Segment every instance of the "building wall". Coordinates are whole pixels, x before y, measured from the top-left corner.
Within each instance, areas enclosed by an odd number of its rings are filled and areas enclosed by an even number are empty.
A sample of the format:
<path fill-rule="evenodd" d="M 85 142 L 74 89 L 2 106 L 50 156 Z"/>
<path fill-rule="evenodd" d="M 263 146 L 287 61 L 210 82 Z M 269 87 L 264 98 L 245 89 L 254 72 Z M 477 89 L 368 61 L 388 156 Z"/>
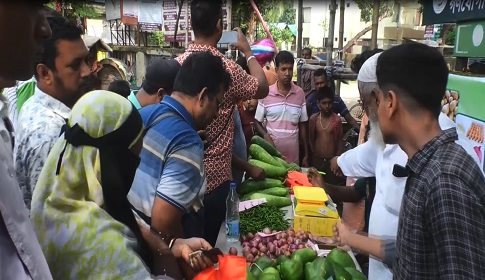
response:
<path fill-rule="evenodd" d="M 303 0 L 304 13 L 303 36 L 303 45 L 308 45 L 314 48 L 324 48 L 324 38 L 326 38 L 328 33 L 328 26 L 330 15 L 329 6 L 331 1 L 325 1 Z M 417 11 L 419 4 L 413 1 L 400 1 L 400 6 L 396 7 L 396 11 L 392 17 L 386 18 L 379 22 L 378 33 L 378 44 L 380 48 L 385 47 L 385 39 L 393 39 L 384 37 L 384 27 L 400 27 L 419 28 L 415 26 L 419 21 L 419 15 Z M 372 22 L 366 23 L 361 20 L 361 12 L 356 3 L 351 1 L 346 1 L 344 29 L 344 45 L 358 33 Z M 334 39 L 333 37 L 334 48 L 338 47 L 338 36 L 340 17 L 340 6 L 336 12 Z M 360 38 L 364 41 L 370 41 L 371 35 L 370 31 Z M 353 46 L 352 53 L 361 53 L 362 47 L 360 46 Z M 310 20 L 304 17 L 310 13 Z M 295 1 L 295 7 L 297 10 L 297 1 Z M 310 11 L 305 9 L 310 7 Z M 298 21 L 298 12 L 297 14 L 297 23 Z M 339 0 L 336 4 L 340 4 Z"/>

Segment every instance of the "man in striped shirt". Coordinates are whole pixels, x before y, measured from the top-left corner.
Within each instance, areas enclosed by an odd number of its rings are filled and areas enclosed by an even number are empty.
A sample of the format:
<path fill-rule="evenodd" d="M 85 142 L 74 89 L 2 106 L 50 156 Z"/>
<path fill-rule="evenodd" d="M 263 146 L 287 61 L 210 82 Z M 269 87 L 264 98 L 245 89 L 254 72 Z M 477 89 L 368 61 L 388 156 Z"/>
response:
<path fill-rule="evenodd" d="M 288 162 L 299 164 L 299 137 L 304 144 L 304 156 L 301 165 L 308 166 L 308 157 L 309 153 L 308 141 L 307 124 L 308 118 L 305 99 L 305 95 L 302 89 L 292 82 L 294 59 L 293 55 L 287 51 L 280 51 L 275 58 L 275 68 L 277 76 L 277 82 L 269 88 L 269 93 L 267 97 L 260 100 L 256 112 L 255 117 L 259 126 L 265 121 L 267 133 L 264 138 L 272 143 L 282 154 Z"/>
<path fill-rule="evenodd" d="M 144 107 L 139 111 L 143 119 L 147 131 L 140 156 L 141 158 L 128 198 L 137 214 L 149 225 L 158 231 L 167 232 L 177 237 L 201 237 L 203 233 L 203 221 L 202 202 L 206 189 L 206 173 L 204 165 L 204 147 L 202 141 L 197 132 L 204 129 L 217 117 L 224 91 L 228 89 L 231 79 L 223 66 L 222 59 L 207 52 L 199 52 L 189 55 L 179 70 L 174 83 L 172 94 L 164 96 L 162 102 Z"/>

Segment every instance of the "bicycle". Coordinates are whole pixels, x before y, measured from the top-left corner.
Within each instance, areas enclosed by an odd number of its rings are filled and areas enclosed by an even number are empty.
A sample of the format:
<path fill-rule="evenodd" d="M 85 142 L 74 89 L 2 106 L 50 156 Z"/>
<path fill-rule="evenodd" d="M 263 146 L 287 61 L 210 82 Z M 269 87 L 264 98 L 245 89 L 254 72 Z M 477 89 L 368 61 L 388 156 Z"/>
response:
<path fill-rule="evenodd" d="M 349 110 L 350 114 L 356 119 L 362 120 L 364 113 L 363 104 L 361 100 L 362 99 L 358 99 L 358 103 L 353 105 Z"/>

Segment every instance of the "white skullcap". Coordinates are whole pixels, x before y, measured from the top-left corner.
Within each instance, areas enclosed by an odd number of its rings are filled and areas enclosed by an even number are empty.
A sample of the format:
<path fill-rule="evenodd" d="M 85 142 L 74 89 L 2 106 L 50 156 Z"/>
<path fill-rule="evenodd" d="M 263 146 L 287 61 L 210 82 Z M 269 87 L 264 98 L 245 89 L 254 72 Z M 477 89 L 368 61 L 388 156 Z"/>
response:
<path fill-rule="evenodd" d="M 359 71 L 357 80 L 361 82 L 377 82 L 376 69 L 378 57 L 379 57 L 381 53 L 377 53 L 371 57 L 366 60 Z"/>

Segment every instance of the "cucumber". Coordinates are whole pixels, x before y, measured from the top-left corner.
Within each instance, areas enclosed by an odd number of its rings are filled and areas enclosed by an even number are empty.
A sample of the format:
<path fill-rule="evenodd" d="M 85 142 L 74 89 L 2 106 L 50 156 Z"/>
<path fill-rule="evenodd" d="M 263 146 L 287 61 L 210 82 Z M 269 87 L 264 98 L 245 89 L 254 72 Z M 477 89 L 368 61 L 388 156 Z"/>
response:
<path fill-rule="evenodd" d="M 273 188 L 269 188 L 265 189 L 250 193 L 244 196 L 250 197 L 250 195 L 254 193 L 267 194 L 276 196 L 285 197 L 289 194 L 289 192 L 288 188 L 284 187 L 271 187 Z"/>
<path fill-rule="evenodd" d="M 287 169 L 281 166 L 276 166 L 254 159 L 250 159 L 252 160 L 248 160 L 249 164 L 254 165 L 261 168 L 265 171 L 267 177 L 271 178 L 275 178 L 286 177 L 287 173 Z"/>
<path fill-rule="evenodd" d="M 275 179 L 267 178 L 265 179 L 260 181 L 256 181 L 252 179 L 249 179 L 242 182 L 239 189 L 240 194 L 244 195 L 250 193 L 260 191 L 266 189 L 277 187 L 281 187 L 280 188 L 284 187 L 283 183 L 279 180 Z"/>
<path fill-rule="evenodd" d="M 301 172 L 301 168 L 298 164 L 294 163 L 291 163 L 288 169 L 290 171 L 296 171 Z"/>
<path fill-rule="evenodd" d="M 254 193 L 249 196 L 251 200 L 252 199 L 258 199 L 265 198 L 267 202 L 267 204 L 272 205 L 276 207 L 282 208 L 283 207 L 290 206 L 291 204 L 291 199 L 286 197 L 282 197 L 266 194 L 256 193 Z"/>
<path fill-rule="evenodd" d="M 260 146 L 256 144 L 251 144 L 249 148 L 249 152 L 251 156 L 252 159 L 260 160 L 260 161 L 276 166 L 284 167 L 283 165 L 265 150 Z"/>
<path fill-rule="evenodd" d="M 283 159 L 279 157 L 272 157 L 275 159 L 288 170 L 289 168 L 290 170 L 291 165 L 288 163 Z"/>
<path fill-rule="evenodd" d="M 260 146 L 265 150 L 271 155 L 273 156 L 280 157 L 282 156 L 280 152 L 272 145 L 267 141 L 261 137 L 257 135 L 256 135 L 252 137 L 251 142 L 252 144 L 256 144 Z"/>

